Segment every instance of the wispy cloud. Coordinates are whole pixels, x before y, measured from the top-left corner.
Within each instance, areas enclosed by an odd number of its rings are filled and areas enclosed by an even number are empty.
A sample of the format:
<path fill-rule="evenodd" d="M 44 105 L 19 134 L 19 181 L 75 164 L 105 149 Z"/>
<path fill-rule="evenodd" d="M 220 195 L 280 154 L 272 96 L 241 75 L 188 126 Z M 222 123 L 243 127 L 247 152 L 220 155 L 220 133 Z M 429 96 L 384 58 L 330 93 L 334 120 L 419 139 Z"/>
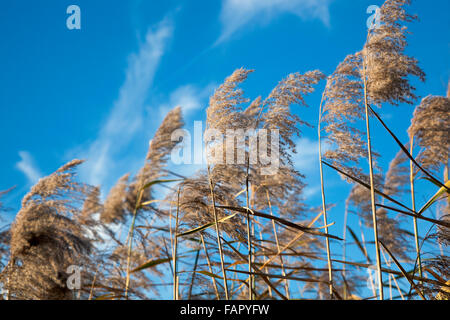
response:
<path fill-rule="evenodd" d="M 175 107 L 180 106 L 183 111 L 183 116 L 186 118 L 205 107 L 204 103 L 207 99 L 212 93 L 215 87 L 212 83 L 204 88 L 200 88 L 192 84 L 188 84 L 178 88 L 170 94 L 168 101 L 160 105 L 159 109 L 160 113 L 161 119 L 167 114 L 167 112 Z"/>
<path fill-rule="evenodd" d="M 308 138 L 301 138 L 296 142 L 296 146 L 297 154 L 293 154 L 293 161 L 296 168 L 302 172 L 312 171 L 318 168 L 318 141 L 312 140 Z"/>
<path fill-rule="evenodd" d="M 29 184 L 32 185 L 36 183 L 43 175 L 42 174 L 36 165 L 30 153 L 26 151 L 21 151 L 20 150 L 19 155 L 21 159 L 20 161 L 16 163 L 15 167 L 19 170 L 25 175 L 27 179 Z"/>
<path fill-rule="evenodd" d="M 316 198 L 320 196 L 320 184 L 319 151 L 319 144 L 317 140 L 312 139 L 305 137 L 296 140 L 296 147 L 297 153 L 293 155 L 292 159 L 295 167 L 298 171 L 306 176 L 306 180 L 307 186 L 304 190 L 303 196 L 306 198 Z M 342 182 L 338 175 L 334 174 L 327 176 L 326 183 L 326 189 L 334 189 L 338 188 L 342 190 L 342 188 L 347 188 L 347 184 Z M 330 145 L 326 142 L 322 142 L 322 154 L 323 154 L 330 149 Z"/>
<path fill-rule="evenodd" d="M 262 24 L 267 23 L 276 16 L 283 13 L 289 13 L 294 14 L 303 19 L 320 19 L 325 25 L 329 26 L 329 5 L 332 0 L 222 0 L 222 9 L 220 18 L 222 23 L 222 34 L 215 44 L 222 42 L 239 30 L 250 23 L 256 22 Z"/>
<path fill-rule="evenodd" d="M 167 43 L 173 33 L 173 26 L 170 20 L 166 19 L 154 28 L 149 29 L 145 37 L 145 41 L 141 44 L 138 52 L 130 56 L 125 81 L 120 89 L 118 99 L 116 100 L 106 121 L 102 127 L 96 139 L 87 149 L 82 156 L 88 161 L 80 171 L 81 177 L 90 183 L 96 185 L 101 185 L 114 166 L 114 156 L 126 147 L 130 142 L 143 127 L 143 123 L 145 107 L 145 101 L 152 85 L 155 74 L 166 48 Z"/>
<path fill-rule="evenodd" d="M 320 186 L 307 186 L 303 191 L 303 197 L 306 199 L 317 196 L 319 194 L 320 190 Z"/>

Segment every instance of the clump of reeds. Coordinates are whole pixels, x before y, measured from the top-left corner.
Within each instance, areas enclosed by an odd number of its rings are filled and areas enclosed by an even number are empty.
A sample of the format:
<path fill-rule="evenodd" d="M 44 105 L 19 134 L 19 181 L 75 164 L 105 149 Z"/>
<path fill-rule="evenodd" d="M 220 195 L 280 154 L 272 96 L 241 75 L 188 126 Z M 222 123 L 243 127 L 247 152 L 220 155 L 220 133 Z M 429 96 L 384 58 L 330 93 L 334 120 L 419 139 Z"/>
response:
<path fill-rule="evenodd" d="M 8 297 L 16 299 L 72 299 L 72 293 L 65 284 L 68 278 L 67 268 L 82 261 L 81 257 L 89 253 L 91 249 L 91 243 L 84 233 L 82 227 L 74 222 L 73 216 L 78 215 L 77 202 L 81 201 L 86 192 L 86 187 L 74 180 L 74 169 L 83 162 L 75 160 L 68 163 L 49 176 L 41 179 L 22 200 L 22 207 L 11 227 L 10 260 L 6 272 Z"/>
<path fill-rule="evenodd" d="M 93 187 L 77 181 L 74 171 L 83 162 L 75 159 L 38 182 L 25 196 L 13 223 L 0 229 L 0 297 L 8 299 L 125 299 L 166 298 L 167 287 L 172 289 L 174 299 L 368 299 L 384 298 L 387 288 L 391 299 L 396 291 L 399 299 L 448 299 L 448 258 L 444 253 L 450 241 L 448 168 L 450 107 L 449 97 L 431 96 L 424 98 L 414 112 L 407 143 L 402 143 L 373 107 L 414 103 L 417 98 L 410 76 L 425 79 L 416 59 L 406 55 L 406 23 L 416 19 L 405 11 L 409 0 L 387 0 L 380 10 L 381 26 L 370 30 L 362 51 L 347 56 L 328 77 L 318 70 L 289 74 L 276 85 L 266 98 L 249 99 L 241 87 L 254 70 L 236 69 L 215 91 L 206 110 L 207 129 L 223 135 L 223 142 L 234 154 L 220 153 L 221 141 L 206 141 L 208 165 L 189 177 L 169 170 L 169 156 L 181 141 L 172 140 L 172 134 L 183 126 L 181 107 L 174 108 L 167 114 L 151 141 L 144 164 L 136 174 L 124 174 L 102 199 L 101 186 Z M 325 77 L 326 83 L 319 109 L 318 129 L 321 195 L 321 208 L 311 207 L 305 194 L 305 176 L 295 168 L 294 156 L 298 137 L 312 125 L 301 118 L 301 107 L 308 107 L 308 96 Z M 333 205 L 325 200 L 329 173 L 324 168 L 331 168 L 351 185 L 345 215 L 333 214 Z M 385 173 L 380 167 L 386 150 L 373 150 L 369 121 L 376 118 L 399 148 Z M 437 191 L 431 199 L 416 207 L 416 194 L 426 194 L 417 182 L 420 173 Z M 344 257 L 339 261 L 333 241 L 343 242 L 334 233 L 333 223 L 344 218 Z M 81 287 L 75 290 L 67 285 L 72 265 L 83 267 Z M 157 185 L 176 182 L 162 199 L 156 199 L 154 190 Z M 260 159 L 265 156 L 277 161 L 276 171 L 268 173 Z M 434 226 L 424 237 L 419 234 L 418 223 L 421 220 Z M 345 246 L 356 246 L 364 259 L 360 262 L 356 254 L 348 255 Z M 242 141 L 228 135 L 231 129 L 247 135 Z M 347 220 L 347 213 L 352 214 L 359 225 L 359 232 Z M 254 156 L 261 145 L 268 145 L 268 154 Z M 269 137 L 276 132 L 280 144 L 278 151 Z M 373 229 L 373 241 L 366 240 L 366 228 Z M 430 217 L 431 208 L 438 210 L 438 217 Z M 410 193 L 411 203 L 402 200 Z M 377 270 L 376 280 L 371 273 L 375 266 Z M 367 297 L 364 286 L 368 286 L 371 296 Z M 415 250 L 410 248 L 414 236 Z M 265 136 L 255 132 L 265 130 Z M 413 217 L 412 223 L 403 217 Z"/>
<path fill-rule="evenodd" d="M 412 104 L 417 98 L 414 92 L 415 88 L 411 85 L 409 76 L 415 76 L 423 80 L 425 79 L 425 74 L 418 65 L 418 60 L 405 54 L 405 49 L 407 45 L 406 37 L 408 32 L 405 23 L 414 21 L 418 18 L 407 13 L 405 6 L 410 4 L 411 0 L 387 0 L 381 7 L 379 12 L 380 20 L 380 25 L 370 30 L 367 41 L 364 47 L 363 54 L 365 66 L 365 75 L 367 83 L 367 92 L 371 103 L 376 104 L 388 103 L 395 105 L 402 103 Z"/>
<path fill-rule="evenodd" d="M 420 164 L 425 168 L 429 170 L 436 171 L 444 166 L 448 164 L 450 145 L 450 140 L 448 134 L 450 127 L 450 97 L 434 96 L 426 96 L 421 102 L 415 110 L 408 133 L 421 149 L 417 159 Z"/>

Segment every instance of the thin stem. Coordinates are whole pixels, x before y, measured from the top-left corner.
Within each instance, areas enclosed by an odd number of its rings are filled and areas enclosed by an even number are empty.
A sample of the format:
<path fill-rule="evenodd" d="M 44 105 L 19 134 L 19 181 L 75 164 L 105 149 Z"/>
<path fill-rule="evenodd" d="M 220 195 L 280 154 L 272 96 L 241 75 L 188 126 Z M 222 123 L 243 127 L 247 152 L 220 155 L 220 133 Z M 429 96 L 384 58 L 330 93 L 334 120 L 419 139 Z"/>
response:
<path fill-rule="evenodd" d="M 263 249 L 262 252 L 264 258 L 264 262 L 266 262 L 268 258 L 265 254 L 267 250 Z M 271 290 L 270 286 L 267 286 L 267 289 L 270 297 L 273 298 L 272 290 Z M 263 236 L 261 228 L 259 231 L 259 236 L 261 241 L 263 241 Z M 268 268 L 265 268 L 265 273 L 269 273 L 269 272 Z M 283 276 L 285 276 L 284 271 L 283 265 L 282 263 Z M 239 251 L 239 246 L 238 249 Z M 289 298 L 288 295 L 287 297 Z"/>
<path fill-rule="evenodd" d="M 92 300 L 93 297 L 95 284 L 99 268 L 99 265 L 97 264 L 95 273 L 91 287 L 91 288 L 88 300 Z"/>
<path fill-rule="evenodd" d="M 344 222 L 343 239 L 343 243 L 342 260 L 345 261 L 346 261 L 346 236 L 347 228 L 348 208 L 348 201 L 346 201 L 345 207 Z M 344 263 L 342 270 L 342 274 L 344 281 L 344 300 L 347 300 L 347 283 L 345 280 L 346 265 Z"/>
<path fill-rule="evenodd" d="M 388 132 L 393 138 L 405 154 L 417 167 L 420 170 L 426 175 L 436 184 L 448 190 L 449 191 L 450 189 L 436 178 L 433 176 L 426 170 L 421 166 L 417 162 L 411 154 L 405 147 L 401 142 L 395 135 L 388 127 L 381 118 L 369 104 L 368 106 L 369 110 L 370 110 Z"/>
<path fill-rule="evenodd" d="M 376 252 L 377 270 L 378 276 L 379 298 L 380 300 L 384 300 L 383 287 L 380 252 L 380 248 L 378 234 L 377 218 L 376 214 L 375 197 L 374 175 L 373 170 L 373 165 L 372 152 L 371 141 L 369 117 L 369 108 L 367 88 L 366 69 L 365 58 L 364 60 L 363 70 L 364 92 L 365 109 L 366 127 L 367 139 L 368 157 L 369 167 L 370 183 L 371 205 L 374 235 Z"/>
<path fill-rule="evenodd" d="M 321 124 L 322 110 L 322 106 L 324 99 L 325 90 L 322 95 L 322 100 L 320 104 L 319 112 L 318 129 L 318 137 L 319 159 L 320 172 L 321 188 L 322 202 L 323 212 L 323 216 L 325 228 L 325 233 L 328 234 L 328 226 L 327 217 L 326 204 L 324 187 L 323 168 L 322 160 L 321 139 L 321 128 L 320 124 Z M 331 259 L 330 242 L 328 236 L 326 239 L 327 260 L 328 264 L 329 282 L 329 287 L 330 299 L 333 299 L 333 283 L 332 264 Z"/>
<path fill-rule="evenodd" d="M 278 253 L 280 253 L 281 249 L 277 233 L 276 225 L 274 220 L 272 220 L 272 226 L 275 239 Z M 285 285 L 285 290 L 286 296 L 289 300 L 290 299 L 289 288 L 289 283 L 287 279 L 284 279 Z M 269 206 L 270 212 L 270 213 L 273 217 L 272 207 L 270 199 L 269 191 L 266 188 L 266 194 Z M 279 258 L 280 260 L 282 274 L 285 278 L 286 275 L 285 271 L 283 258 L 280 254 Z"/>
<path fill-rule="evenodd" d="M 144 190 L 140 190 L 137 199 L 133 213 L 133 216 L 128 236 L 128 244 L 127 261 L 126 276 L 125 295 L 125 299 L 128 300 L 128 295 L 130 280 L 130 273 L 131 257 L 133 241 L 134 230 L 138 209 L 142 200 Z"/>
<path fill-rule="evenodd" d="M 392 278 L 402 299 L 402 300 L 406 300 L 405 299 L 402 292 L 396 279 L 392 273 L 391 274 L 390 272 L 389 277 Z M 381 251 L 382 254 L 387 266 L 391 269 L 391 264 L 389 260 L 386 257 L 383 251 Z"/>
<path fill-rule="evenodd" d="M 361 234 L 361 241 L 363 248 L 363 253 L 367 261 L 370 266 L 372 265 L 372 262 L 368 254 L 367 253 L 366 243 L 364 233 L 362 222 L 359 216 L 358 217 L 358 221 Z M 376 291 L 372 276 L 372 272 L 369 271 L 369 279 L 373 295 L 374 296 L 376 296 Z"/>
<path fill-rule="evenodd" d="M 249 159 L 247 159 L 246 185 L 246 203 L 247 209 L 246 213 L 247 227 L 247 235 L 248 257 L 248 270 L 251 275 L 250 277 L 249 286 L 249 300 L 253 300 L 253 290 L 252 290 L 254 282 L 254 276 L 250 273 L 252 273 L 252 251 L 251 234 L 250 232 L 251 228 L 251 224 L 249 207 L 250 203 L 249 202 Z"/>
<path fill-rule="evenodd" d="M 411 279 L 407 272 L 404 269 L 395 257 L 385 245 L 380 241 L 380 242 L 385 250 L 392 259 L 399 269 L 404 277 L 407 279 L 411 286 L 411 287 L 415 289 L 415 290 L 418 294 L 423 300 L 427 300 L 426 299 L 420 290 L 414 283 L 413 279 Z"/>
<path fill-rule="evenodd" d="M 276 289 L 276 288 L 265 275 L 261 274 L 259 274 L 259 275 L 265 283 L 271 287 L 273 291 L 279 295 L 283 300 L 288 300 L 283 294 Z M 245 259 L 245 256 L 244 256 L 237 250 L 227 241 L 224 239 L 223 238 L 224 243 L 228 245 L 241 259 Z M 256 271 L 254 272 L 259 272 L 260 269 L 252 264 L 251 267 Z M 243 273 L 248 273 L 245 271 L 237 271 Z"/>
<path fill-rule="evenodd" d="M 175 225 L 173 245 L 173 294 L 173 298 L 174 300 L 178 300 L 178 284 L 177 263 L 178 241 L 177 232 L 178 234 L 179 214 L 180 190 L 180 187 L 178 190 L 177 199 L 177 207 Z"/>
<path fill-rule="evenodd" d="M 270 257 L 267 261 L 265 261 L 263 265 L 258 268 L 260 269 L 256 271 L 258 271 L 263 270 L 268 264 L 274 260 L 279 256 L 285 251 L 297 242 L 305 233 L 306 232 L 299 232 L 289 243 L 284 246 L 283 247 L 280 252 L 278 252 Z M 314 224 L 320 217 L 323 213 L 324 212 L 320 212 L 308 225 L 308 227 L 312 227 Z M 239 290 L 246 284 L 241 284 L 238 289 Z M 246 281 L 248 281 L 249 277 Z"/>
<path fill-rule="evenodd" d="M 189 289 L 188 296 L 188 300 L 191 300 L 192 292 L 195 279 L 196 271 L 197 269 L 200 252 L 200 248 L 199 248 L 196 253 L 196 257 L 195 259 L 194 266 L 192 274 L 191 283 Z"/>
<path fill-rule="evenodd" d="M 414 227 L 415 242 L 416 248 L 417 257 L 418 265 L 419 275 L 422 279 L 423 276 L 420 250 L 419 241 L 418 224 L 417 217 L 413 217 Z M 416 213 L 415 198 L 414 177 L 414 172 L 413 161 L 410 161 L 410 180 L 411 190 L 412 210 Z M 410 151 L 411 155 L 413 154 L 414 138 L 415 137 L 411 137 L 410 146 Z"/>
<path fill-rule="evenodd" d="M 210 170 L 210 166 L 208 164 L 208 174 L 210 190 L 212 200 L 213 208 L 213 212 L 215 224 L 217 240 L 220 258 L 221 263 L 221 267 L 223 276 L 225 293 L 225 299 L 229 301 L 228 289 L 226 272 L 224 266 L 224 259 L 223 255 L 222 244 L 220 234 L 220 230 L 216 208 L 216 204 L 213 184 Z"/>
<path fill-rule="evenodd" d="M 204 237 L 202 233 L 200 233 L 200 235 L 202 243 L 205 253 L 210 274 L 211 273 L 213 273 L 213 269 L 212 268 L 211 263 L 204 239 Z M 214 277 L 210 277 L 212 278 L 213 285 L 217 298 L 217 300 L 220 300 L 220 295 L 218 290 L 216 281 Z"/>

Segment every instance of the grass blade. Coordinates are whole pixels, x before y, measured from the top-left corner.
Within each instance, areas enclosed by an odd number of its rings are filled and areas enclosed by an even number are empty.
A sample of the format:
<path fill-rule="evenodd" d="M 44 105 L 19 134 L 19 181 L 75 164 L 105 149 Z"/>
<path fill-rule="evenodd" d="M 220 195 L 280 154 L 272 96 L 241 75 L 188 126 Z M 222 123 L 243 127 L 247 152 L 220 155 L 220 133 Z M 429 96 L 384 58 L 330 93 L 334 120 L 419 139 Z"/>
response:
<path fill-rule="evenodd" d="M 450 192 L 448 188 L 450 188 L 450 180 L 445 183 L 445 187 L 441 187 L 436 193 L 435 195 L 431 197 L 429 201 L 417 212 L 418 215 L 422 215 L 425 210 L 426 210 L 434 203 L 446 192 L 450 194 Z"/>
<path fill-rule="evenodd" d="M 158 265 L 169 262 L 173 259 L 171 258 L 161 258 L 163 259 L 158 259 L 150 260 L 138 267 L 132 270 L 131 273 L 134 273 L 140 271 L 157 266 Z"/>
<path fill-rule="evenodd" d="M 245 208 L 229 206 L 216 206 L 218 208 L 235 211 L 242 213 L 247 213 L 247 210 L 253 215 L 264 218 L 274 220 L 284 225 L 301 231 L 307 233 L 319 236 L 327 237 L 332 238 L 338 240 L 343 240 L 336 236 L 320 232 L 315 229 L 310 228 L 296 224 L 281 218 L 267 214 Z"/>
<path fill-rule="evenodd" d="M 371 262 L 366 250 L 365 249 L 352 229 L 348 226 L 347 227 L 352 237 L 363 254 L 368 261 Z"/>
<path fill-rule="evenodd" d="M 177 237 L 181 237 L 193 234 L 204 230 L 216 225 L 216 223 L 214 222 L 212 222 L 196 228 L 195 228 L 183 233 L 177 235 Z M 216 222 L 221 223 L 222 223 L 232 218 L 238 214 L 236 213 L 233 214 L 220 219 Z"/>
<path fill-rule="evenodd" d="M 400 213 L 410 216 L 415 217 L 422 220 L 426 221 L 445 227 L 450 228 L 450 223 L 449 223 L 445 221 L 436 220 L 431 218 L 428 218 L 423 216 L 419 216 L 415 214 L 404 211 L 399 209 L 384 205 L 380 204 L 375 205 L 378 207 L 379 207 L 394 211 Z"/>
<path fill-rule="evenodd" d="M 418 164 L 414 158 L 400 141 L 395 135 L 387 126 L 381 118 L 373 109 L 370 105 L 367 105 L 368 107 L 382 125 L 394 139 L 408 158 L 426 175 L 436 184 L 449 190 L 449 187 L 442 184 L 439 180 L 434 177 L 427 171 Z"/>
<path fill-rule="evenodd" d="M 400 270 L 402 274 L 408 281 L 418 294 L 423 300 L 426 300 L 422 293 L 416 286 L 413 281 L 409 276 L 408 274 L 401 265 L 398 261 L 390 251 L 383 243 L 382 241 L 379 241 L 380 243 L 389 255 Z"/>

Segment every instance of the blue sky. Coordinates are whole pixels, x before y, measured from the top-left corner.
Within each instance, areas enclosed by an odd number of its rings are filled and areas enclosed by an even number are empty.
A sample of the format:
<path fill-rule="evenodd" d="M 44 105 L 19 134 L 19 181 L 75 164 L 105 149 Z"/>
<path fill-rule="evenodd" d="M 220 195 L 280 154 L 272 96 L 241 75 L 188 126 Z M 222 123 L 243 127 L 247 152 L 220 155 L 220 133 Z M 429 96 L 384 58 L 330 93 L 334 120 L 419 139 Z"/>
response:
<path fill-rule="evenodd" d="M 366 38 L 367 7 L 373 4 L 382 6 L 382 0 L 270 0 L 162 1 L 51 0 L 31 1 L 16 0 L 2 3 L 0 11 L 1 60 L 0 83 L 0 131 L 2 156 L 0 160 L 0 190 L 18 186 L 5 201 L 12 208 L 9 219 L 19 207 L 21 197 L 39 177 L 49 174 L 68 160 L 82 158 L 88 160 L 79 173 L 85 182 L 104 185 L 104 193 L 123 174 L 136 171 L 143 163 L 150 139 L 167 111 L 179 104 L 183 107 L 187 129 L 191 128 L 195 120 L 204 120 L 208 97 L 224 78 L 240 67 L 256 70 L 243 86 L 248 97 L 266 96 L 278 81 L 290 73 L 319 69 L 329 75 L 346 55 L 360 50 Z M 408 12 L 420 15 L 420 21 L 410 25 L 408 53 L 416 57 L 427 75 L 425 84 L 414 80 L 418 95 L 445 94 L 449 76 L 449 22 L 450 1 L 434 0 L 433 5 L 423 0 L 415 0 Z M 316 130 L 304 128 L 304 137 L 298 141 L 297 168 L 308 177 L 307 195 L 311 205 L 319 205 Z M 406 132 L 414 108 L 410 106 L 386 107 L 380 113 L 404 142 L 407 138 Z M 350 188 L 335 175 L 327 187 L 328 201 L 338 203 L 334 214 L 339 215 Z M 381 130 L 375 130 L 373 143 L 384 147 L 388 155 L 381 164 L 385 167 L 398 150 Z M 81 7 L 81 30 L 68 30 L 66 26 L 66 9 L 71 3 Z M 319 91 L 307 98 L 311 108 L 298 111 L 301 117 L 316 124 L 320 95 Z M 340 221 L 332 233 L 341 234 L 342 226 Z M 174 169 L 188 175 L 194 168 Z M 342 220 L 342 216 L 332 216 L 331 221 Z"/>

